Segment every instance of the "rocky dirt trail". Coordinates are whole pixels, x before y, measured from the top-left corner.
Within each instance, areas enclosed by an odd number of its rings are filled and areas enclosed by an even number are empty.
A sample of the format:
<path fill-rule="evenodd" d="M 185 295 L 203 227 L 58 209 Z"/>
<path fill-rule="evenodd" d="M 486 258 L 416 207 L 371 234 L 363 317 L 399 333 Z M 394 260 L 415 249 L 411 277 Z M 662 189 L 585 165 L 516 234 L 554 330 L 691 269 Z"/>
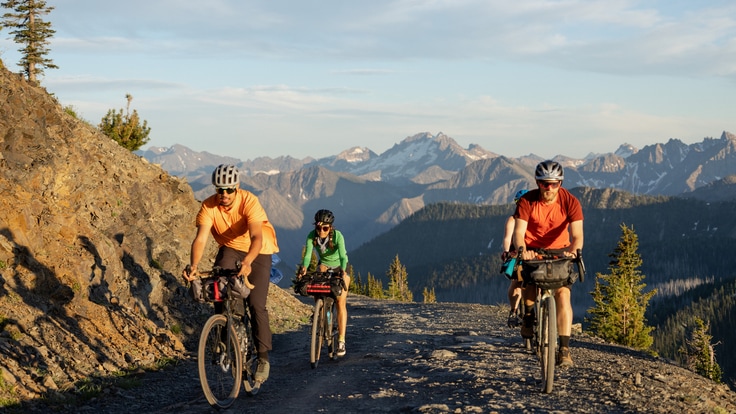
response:
<path fill-rule="evenodd" d="M 503 307 L 468 304 L 409 304 L 352 296 L 349 300 L 348 354 L 337 362 L 324 359 L 316 369 L 311 369 L 308 358 L 309 328 L 305 325 L 298 331 L 275 335 L 270 378 L 256 396 L 250 397 L 243 392 L 233 407 L 219 413 L 292 413 L 311 412 L 334 413 L 385 412 L 457 413 L 522 413 L 545 412 L 605 413 L 736 413 L 736 393 L 665 361 L 580 334 L 573 336 L 572 344 L 575 367 L 557 373 L 553 394 L 542 393 L 536 357 L 524 350 L 517 330 L 505 327 L 506 311 Z M 165 371 L 143 375 L 141 386 L 128 390 L 114 389 L 83 406 L 76 406 L 68 412 L 104 414 L 139 412 L 181 414 L 215 412 L 204 399 L 198 382 L 195 361 L 191 359 Z"/>

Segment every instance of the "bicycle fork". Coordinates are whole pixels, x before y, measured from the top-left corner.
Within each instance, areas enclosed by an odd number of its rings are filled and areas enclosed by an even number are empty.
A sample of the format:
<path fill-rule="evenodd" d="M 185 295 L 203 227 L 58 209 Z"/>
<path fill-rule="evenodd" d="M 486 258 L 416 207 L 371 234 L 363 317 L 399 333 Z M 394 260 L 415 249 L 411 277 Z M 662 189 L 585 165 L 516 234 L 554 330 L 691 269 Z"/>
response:
<path fill-rule="evenodd" d="M 556 323 L 556 320 L 548 320 L 550 316 L 548 310 L 548 306 L 550 301 L 554 302 L 554 294 L 552 290 L 546 289 L 540 289 L 538 297 L 535 306 L 535 338 L 537 353 L 540 358 L 549 345 L 556 348 L 556 338 L 549 338 L 545 329 L 547 323 Z"/>

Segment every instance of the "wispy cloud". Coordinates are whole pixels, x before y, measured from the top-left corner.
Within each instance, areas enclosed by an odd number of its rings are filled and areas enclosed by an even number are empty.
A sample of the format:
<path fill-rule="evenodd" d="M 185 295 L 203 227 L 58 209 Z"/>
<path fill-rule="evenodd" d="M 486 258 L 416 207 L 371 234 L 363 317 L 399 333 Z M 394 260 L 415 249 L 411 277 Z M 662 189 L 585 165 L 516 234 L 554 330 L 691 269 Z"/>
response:
<path fill-rule="evenodd" d="M 379 153 L 400 139 L 418 132 L 444 132 L 465 144 L 475 142 L 495 152 L 511 155 L 536 151 L 548 156 L 612 150 L 610 142 L 639 145 L 657 140 L 662 136 L 697 139 L 733 128 L 732 94 L 736 71 L 736 4 L 729 0 L 686 2 L 619 0 L 397 0 L 308 2 L 293 0 L 258 2 L 247 0 L 129 0 L 123 3 L 94 0 L 47 0 L 56 8 L 49 17 L 55 30 L 50 56 L 61 69 L 47 71 L 43 83 L 65 103 L 76 105 L 89 118 L 98 119 L 110 108 L 119 108 L 127 92 L 135 96 L 133 103 L 152 128 L 152 145 L 180 143 L 196 149 L 240 148 L 243 137 L 260 137 L 248 142 L 248 153 L 262 155 L 322 155 L 353 146 L 370 146 Z M 8 67 L 14 67 L 18 47 L 0 31 L 0 56 Z"/>

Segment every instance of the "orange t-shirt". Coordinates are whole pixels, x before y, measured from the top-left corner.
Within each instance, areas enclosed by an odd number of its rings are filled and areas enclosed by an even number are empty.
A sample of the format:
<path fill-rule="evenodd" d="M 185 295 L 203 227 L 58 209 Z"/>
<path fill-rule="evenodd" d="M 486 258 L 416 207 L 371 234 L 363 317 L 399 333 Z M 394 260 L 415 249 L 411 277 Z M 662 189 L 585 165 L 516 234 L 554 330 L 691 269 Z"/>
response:
<path fill-rule="evenodd" d="M 248 221 L 261 221 L 263 238 L 260 254 L 273 254 L 279 252 L 275 230 L 268 218 L 256 195 L 243 189 L 238 189 L 234 201 L 228 210 L 221 206 L 215 194 L 202 202 L 201 207 L 196 219 L 197 226 L 204 225 L 211 225 L 211 232 L 218 245 L 227 246 L 239 251 L 248 252 L 251 242 L 248 227 Z"/>
<path fill-rule="evenodd" d="M 562 249 L 570 245 L 569 224 L 575 221 L 584 220 L 580 201 L 565 189 L 561 187 L 555 203 L 548 205 L 539 200 L 539 190 L 532 190 L 523 195 L 519 200 L 514 217 L 528 222 L 524 240 L 527 248 L 532 250 L 543 249 Z"/>

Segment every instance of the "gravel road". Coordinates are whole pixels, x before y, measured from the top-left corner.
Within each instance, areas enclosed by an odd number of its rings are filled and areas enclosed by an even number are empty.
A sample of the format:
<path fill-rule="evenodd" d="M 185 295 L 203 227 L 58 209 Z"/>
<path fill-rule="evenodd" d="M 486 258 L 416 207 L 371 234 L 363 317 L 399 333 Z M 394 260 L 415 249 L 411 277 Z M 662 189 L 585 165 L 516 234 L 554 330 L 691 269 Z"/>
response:
<path fill-rule="evenodd" d="M 336 361 L 323 360 L 316 369 L 311 369 L 308 356 L 309 327 L 274 336 L 274 350 L 271 355 L 271 376 L 256 396 L 246 396 L 244 390 L 231 409 L 217 411 L 209 407 L 201 392 L 193 359 L 161 372 L 144 375 L 141 386 L 128 390 L 116 389 L 82 407 L 73 407 L 76 413 L 110 414 L 140 412 L 188 414 L 209 412 L 232 413 L 350 413 L 373 412 L 468 413 L 527 413 L 542 412 L 611 413 L 736 412 L 736 392 L 648 354 L 609 344 L 583 334 L 574 335 L 571 344 L 575 367 L 558 372 L 553 393 L 542 393 L 538 364 L 535 356 L 524 350 L 518 330 L 507 328 L 505 307 L 447 303 L 431 304 L 401 303 L 349 296 L 348 355 Z"/>

